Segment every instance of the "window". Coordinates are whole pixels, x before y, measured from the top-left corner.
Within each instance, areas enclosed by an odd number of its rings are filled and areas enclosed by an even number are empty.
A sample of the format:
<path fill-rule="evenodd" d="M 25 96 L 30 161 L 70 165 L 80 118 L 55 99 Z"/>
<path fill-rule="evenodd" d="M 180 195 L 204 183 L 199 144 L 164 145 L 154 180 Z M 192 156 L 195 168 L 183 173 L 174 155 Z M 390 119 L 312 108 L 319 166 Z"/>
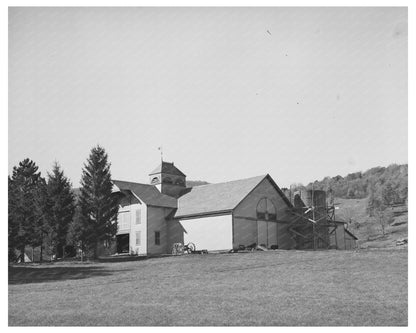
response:
<path fill-rule="evenodd" d="M 119 212 L 118 217 L 118 226 L 119 230 L 123 230 L 130 229 L 130 212 L 128 211 L 124 212 Z"/>
<path fill-rule="evenodd" d="M 160 245 L 160 233 L 159 231 L 155 231 L 155 245 Z"/>
<path fill-rule="evenodd" d="M 277 219 L 277 218 L 276 214 L 270 213 L 268 215 L 268 220 L 271 221 L 276 221 Z"/>
<path fill-rule="evenodd" d="M 266 218 L 266 213 L 264 212 L 257 212 L 257 219 L 261 220 L 265 220 Z"/>
<path fill-rule="evenodd" d="M 173 183 L 170 177 L 165 177 L 163 180 L 164 183 L 167 183 L 172 184 Z"/>
<path fill-rule="evenodd" d="M 137 209 L 135 213 L 136 214 L 136 218 L 135 222 L 136 220 L 136 225 L 142 224 L 141 223 L 141 210 L 139 209 Z"/>
<path fill-rule="evenodd" d="M 258 203 L 256 210 L 257 215 L 257 219 L 261 220 L 272 221 L 276 221 L 277 219 L 276 209 L 273 203 L 270 199 L 266 198 L 262 198 Z"/>
<path fill-rule="evenodd" d="M 140 246 L 141 244 L 141 235 L 140 231 L 137 231 L 136 234 L 136 246 Z"/>
<path fill-rule="evenodd" d="M 151 184 L 154 184 L 159 182 L 159 178 L 158 177 L 154 177 L 151 181 Z"/>
<path fill-rule="evenodd" d="M 184 181 L 181 179 L 177 179 L 175 182 L 176 185 L 182 185 L 183 186 L 184 185 Z"/>

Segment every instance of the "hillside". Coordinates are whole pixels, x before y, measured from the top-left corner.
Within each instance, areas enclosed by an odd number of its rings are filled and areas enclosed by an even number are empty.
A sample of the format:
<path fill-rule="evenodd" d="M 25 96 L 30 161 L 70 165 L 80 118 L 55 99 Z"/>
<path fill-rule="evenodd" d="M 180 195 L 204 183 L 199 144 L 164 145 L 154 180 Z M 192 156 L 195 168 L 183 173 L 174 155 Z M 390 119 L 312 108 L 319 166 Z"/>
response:
<path fill-rule="evenodd" d="M 388 187 L 391 187 L 393 194 L 392 201 L 395 203 L 406 203 L 408 194 L 408 164 L 399 165 L 393 164 L 386 167 L 375 167 L 363 172 L 362 171 L 351 173 L 343 177 L 339 175 L 332 177 L 326 177 L 320 181 L 316 180 L 308 184 L 306 188 L 311 189 L 313 184 L 314 189 L 324 190 L 332 193 L 335 198 L 360 199 L 366 198 L 371 195 L 381 195 L 381 192 Z M 296 184 L 291 188 L 300 188 L 305 187 L 301 184 Z"/>
<path fill-rule="evenodd" d="M 348 222 L 348 229 L 356 235 L 358 239 L 358 244 L 360 248 L 371 248 L 392 247 L 396 247 L 396 241 L 399 240 L 408 238 L 408 216 L 407 205 L 399 205 L 388 209 L 392 210 L 394 216 L 392 223 L 388 224 L 385 229 L 385 235 L 383 236 L 380 224 L 375 217 L 370 217 L 367 212 L 368 198 L 360 199 L 352 199 L 336 198 L 335 201 L 338 205 L 338 209 L 336 211 L 336 219 Z"/>

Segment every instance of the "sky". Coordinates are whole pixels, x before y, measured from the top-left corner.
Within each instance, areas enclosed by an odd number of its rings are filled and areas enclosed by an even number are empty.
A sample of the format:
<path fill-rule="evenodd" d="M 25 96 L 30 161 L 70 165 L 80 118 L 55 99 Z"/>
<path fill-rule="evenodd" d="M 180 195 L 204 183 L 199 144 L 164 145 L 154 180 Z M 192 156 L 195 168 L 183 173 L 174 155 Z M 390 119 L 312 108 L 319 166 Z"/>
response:
<path fill-rule="evenodd" d="M 8 171 L 26 157 L 35 161 L 44 176 L 57 160 L 75 187 L 79 186 L 82 168 L 93 146 L 100 144 L 108 152 L 113 179 L 148 182 L 148 173 L 160 163 L 159 145 L 163 147 L 164 160 L 172 162 L 192 180 L 222 182 L 269 173 L 282 188 L 294 183 L 304 183 L 330 176 L 343 175 L 377 166 L 408 163 L 408 108 L 407 9 L 403 7 L 361 8 L 252 7 L 248 8 L 86 8 L 22 8 L 9 8 L 9 62 Z"/>

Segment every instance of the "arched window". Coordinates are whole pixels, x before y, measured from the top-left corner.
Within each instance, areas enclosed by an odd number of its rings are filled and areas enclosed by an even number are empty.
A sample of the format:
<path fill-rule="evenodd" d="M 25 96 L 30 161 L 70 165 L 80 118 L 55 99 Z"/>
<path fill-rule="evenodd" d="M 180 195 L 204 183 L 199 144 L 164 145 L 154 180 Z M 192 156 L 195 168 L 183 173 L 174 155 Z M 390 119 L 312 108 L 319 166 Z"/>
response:
<path fill-rule="evenodd" d="M 277 219 L 276 209 L 273 203 L 270 199 L 267 198 L 263 198 L 258 202 L 256 210 L 257 215 L 257 219 L 261 220 L 272 221 L 276 221 Z"/>
<path fill-rule="evenodd" d="M 153 179 L 152 177 L 151 184 L 159 183 L 157 182 L 159 182 L 159 178 L 158 177 L 154 177 Z"/>

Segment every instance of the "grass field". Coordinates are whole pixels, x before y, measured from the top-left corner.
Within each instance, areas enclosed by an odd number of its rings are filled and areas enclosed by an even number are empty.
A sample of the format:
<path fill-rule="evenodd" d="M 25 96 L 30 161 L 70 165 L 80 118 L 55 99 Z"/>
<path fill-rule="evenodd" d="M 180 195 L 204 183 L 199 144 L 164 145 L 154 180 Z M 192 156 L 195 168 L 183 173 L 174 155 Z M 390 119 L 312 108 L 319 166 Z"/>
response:
<path fill-rule="evenodd" d="M 107 263 L 64 263 L 14 266 L 9 268 L 9 326 L 59 325 L 162 326 L 176 325 L 183 326 L 249 325 L 274 326 L 364 326 L 369 325 L 406 326 L 408 321 L 407 274 L 407 250 L 334 251 L 277 251 L 229 254 L 189 255 L 178 257 L 167 257 L 131 262 Z"/>

